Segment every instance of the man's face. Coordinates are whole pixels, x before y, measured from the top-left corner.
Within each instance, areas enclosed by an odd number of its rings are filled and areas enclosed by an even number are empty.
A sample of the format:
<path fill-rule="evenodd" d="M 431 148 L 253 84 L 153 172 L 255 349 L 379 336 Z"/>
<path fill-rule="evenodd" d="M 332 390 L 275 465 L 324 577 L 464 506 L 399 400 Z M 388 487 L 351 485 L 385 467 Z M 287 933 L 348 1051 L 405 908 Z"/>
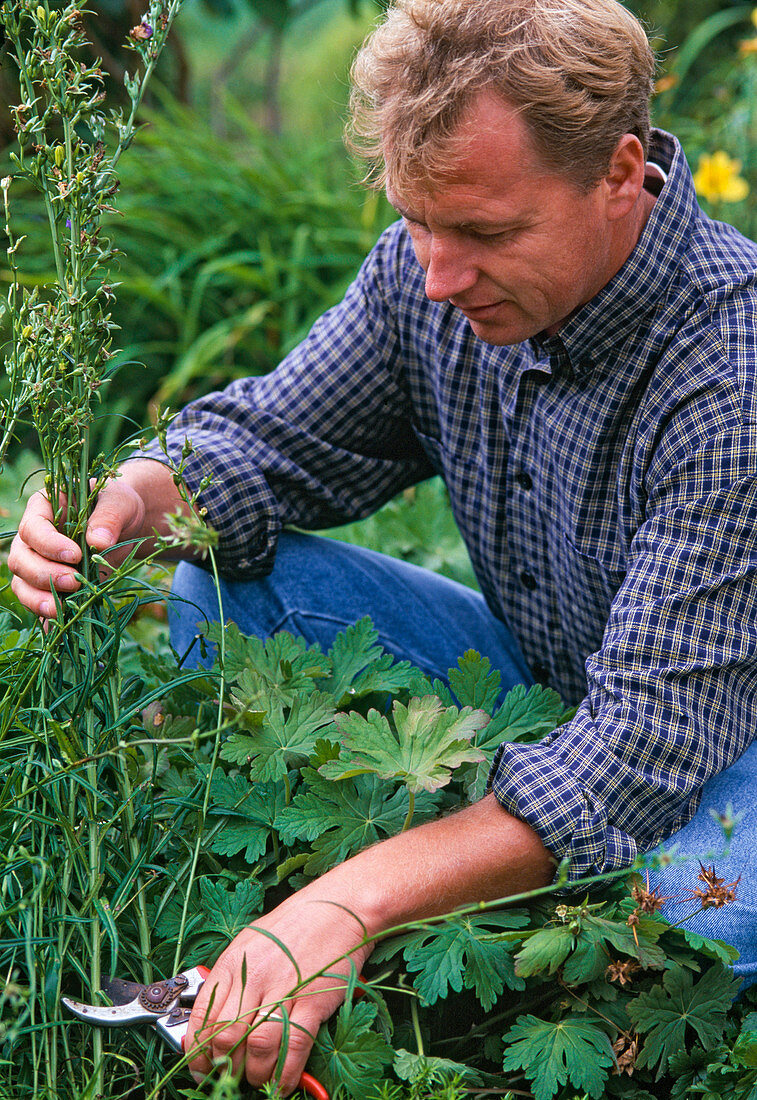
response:
<path fill-rule="evenodd" d="M 540 162 L 524 121 L 498 97 L 484 92 L 468 110 L 449 153 L 454 166 L 442 185 L 414 187 L 407 193 L 388 188 L 388 197 L 405 221 L 418 260 L 426 274 L 426 295 L 433 301 L 449 301 L 464 313 L 477 336 L 494 346 L 517 343 L 544 331 L 555 331 L 572 312 L 590 300 L 615 273 L 611 226 L 607 218 L 603 185 L 586 194 L 565 177 L 549 172 Z"/>

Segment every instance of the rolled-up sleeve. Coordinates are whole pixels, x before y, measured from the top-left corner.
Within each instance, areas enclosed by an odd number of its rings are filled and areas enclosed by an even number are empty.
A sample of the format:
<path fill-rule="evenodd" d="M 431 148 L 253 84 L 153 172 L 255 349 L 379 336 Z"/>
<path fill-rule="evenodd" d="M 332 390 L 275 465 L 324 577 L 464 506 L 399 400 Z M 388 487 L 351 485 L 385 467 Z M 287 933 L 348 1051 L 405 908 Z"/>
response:
<path fill-rule="evenodd" d="M 496 754 L 490 776 L 490 787 L 505 809 L 529 823 L 556 857 L 569 859 L 569 879 L 621 868 L 686 823 L 697 808 L 703 783 L 734 761 L 754 738 L 757 721 L 757 435 L 749 424 L 736 426 L 685 455 L 661 454 L 651 486 L 646 519 L 633 538 L 627 575 L 614 598 L 601 647 L 586 660 L 587 693 L 573 719 L 536 745 L 504 743 Z"/>
<path fill-rule="evenodd" d="M 222 572 L 243 579 L 266 573 L 272 565 L 279 531 L 287 523 L 311 530 L 362 518 L 407 486 L 434 473 L 412 429 L 407 395 L 403 386 L 390 295 L 400 281 L 394 229 L 387 232 L 366 261 L 342 302 L 320 318 L 307 337 L 269 376 L 244 379 L 189 404 L 173 422 L 168 437 L 168 454 L 177 465 L 186 439 L 192 448 L 184 467 L 184 479 L 193 492 L 208 478 L 210 484 L 200 497 L 210 524 L 221 534 L 217 561 Z M 156 444 L 149 446 L 146 457 L 165 460 Z"/>

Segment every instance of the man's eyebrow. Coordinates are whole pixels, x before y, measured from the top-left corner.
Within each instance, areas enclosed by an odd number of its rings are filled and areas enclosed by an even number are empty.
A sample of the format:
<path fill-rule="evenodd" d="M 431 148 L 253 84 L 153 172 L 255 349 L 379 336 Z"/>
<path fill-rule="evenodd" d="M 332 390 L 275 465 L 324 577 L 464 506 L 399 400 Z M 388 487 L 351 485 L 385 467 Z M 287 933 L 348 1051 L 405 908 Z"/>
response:
<path fill-rule="evenodd" d="M 471 219 L 451 223 L 450 227 L 464 232 L 469 231 L 477 232 L 495 230 L 505 232 L 516 229 L 523 224 L 521 219 L 513 218 L 504 218 L 500 220 L 496 219 L 479 221 Z M 387 198 L 390 204 L 401 217 L 410 222 L 423 226 L 424 222 L 404 208 L 400 201 L 387 194 Z"/>

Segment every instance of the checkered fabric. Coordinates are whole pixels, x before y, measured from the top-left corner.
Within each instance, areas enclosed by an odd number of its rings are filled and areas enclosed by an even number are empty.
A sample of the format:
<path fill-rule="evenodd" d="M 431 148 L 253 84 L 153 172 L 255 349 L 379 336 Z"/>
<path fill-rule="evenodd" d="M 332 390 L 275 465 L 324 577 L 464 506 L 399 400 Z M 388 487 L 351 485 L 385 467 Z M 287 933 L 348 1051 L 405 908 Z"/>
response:
<path fill-rule="evenodd" d="M 195 447 L 186 472 L 190 487 L 207 474 L 215 480 L 204 497 L 211 523 L 222 533 L 221 566 L 239 579 L 269 570 L 282 524 L 314 529 L 364 517 L 400 490 L 437 472 L 444 478 L 483 593 L 493 612 L 511 626 L 536 677 L 580 705 L 576 717 L 537 745 L 503 744 L 489 780 L 500 804 L 532 825 L 555 856 L 570 858 L 571 877 L 621 867 L 684 824 L 695 810 L 703 782 L 733 761 L 753 738 L 757 719 L 757 245 L 701 214 L 681 148 L 672 136 L 656 131 L 650 156 L 670 173 L 635 251 L 614 279 L 554 336 L 503 349 L 481 343 L 457 309 L 425 299 L 423 275 L 401 223 L 391 227 L 375 246 L 342 303 L 327 313 L 273 374 L 236 383 L 186 407 L 169 434 L 175 458 L 186 435 Z"/>

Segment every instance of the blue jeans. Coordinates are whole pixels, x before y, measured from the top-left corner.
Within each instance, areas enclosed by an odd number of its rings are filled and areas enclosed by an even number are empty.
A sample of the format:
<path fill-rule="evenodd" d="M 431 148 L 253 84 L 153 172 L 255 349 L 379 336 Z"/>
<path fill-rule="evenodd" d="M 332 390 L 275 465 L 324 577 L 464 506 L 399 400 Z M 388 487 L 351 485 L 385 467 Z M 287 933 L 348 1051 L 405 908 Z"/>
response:
<path fill-rule="evenodd" d="M 274 570 L 269 576 L 252 582 L 224 580 L 221 585 L 224 620 L 232 619 L 244 633 L 265 637 L 283 629 L 329 649 L 337 632 L 369 614 L 385 649 L 399 659 L 408 659 L 429 675 L 447 681 L 447 671 L 469 647 L 485 655 L 502 675 L 502 696 L 517 683 L 533 684 L 533 677 L 508 626 L 492 614 L 479 593 L 429 571 L 371 551 L 324 538 L 287 532 L 281 536 Z M 650 872 L 650 884 L 670 899 L 662 912 L 674 922 L 688 915 L 697 906 L 679 899 L 691 888 L 703 885 L 697 881 L 700 859 L 706 866 L 714 862 L 718 876 L 730 882 L 742 875 L 735 902 L 719 910 L 708 909 L 685 923 L 701 935 L 726 940 L 742 954 L 734 969 L 748 985 L 757 980 L 757 804 L 757 742 L 736 763 L 705 785 L 701 806 L 691 821 L 663 845 L 691 858 Z M 210 661 L 201 657 L 198 640 L 204 620 L 219 620 L 219 605 L 212 577 L 203 570 L 183 562 L 177 569 L 169 612 L 172 645 L 189 664 Z M 729 803 L 744 816 L 736 830 L 726 856 L 723 832 L 708 811 L 723 812 Z"/>

